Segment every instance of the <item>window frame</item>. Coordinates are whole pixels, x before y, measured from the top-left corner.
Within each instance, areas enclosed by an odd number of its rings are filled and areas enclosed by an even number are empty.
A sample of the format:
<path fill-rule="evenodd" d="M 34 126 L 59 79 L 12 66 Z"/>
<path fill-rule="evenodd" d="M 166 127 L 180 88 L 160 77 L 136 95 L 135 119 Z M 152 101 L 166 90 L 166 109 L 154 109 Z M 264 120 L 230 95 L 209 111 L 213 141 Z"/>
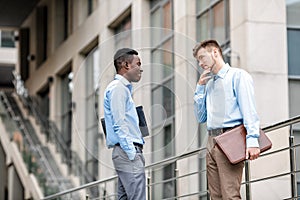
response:
<path fill-rule="evenodd" d="M 160 50 L 165 51 L 160 47 L 163 47 L 167 42 L 171 40 L 172 44 L 171 52 L 174 52 L 174 33 L 172 30 L 170 33 L 165 36 L 164 36 L 163 32 L 160 33 L 160 37 L 162 38 L 155 46 L 151 48 L 151 62 L 153 59 L 153 54 L 156 50 Z M 173 0 L 163 0 L 161 1 L 156 3 L 150 10 L 150 16 L 159 9 L 163 9 L 163 8 L 166 4 L 170 2 L 172 5 L 171 20 L 172 18 L 171 25 L 173 31 L 174 29 L 174 19 Z M 174 74 L 174 70 L 173 68 L 173 73 L 165 77 L 161 80 L 158 82 L 156 82 L 154 86 L 152 84 L 151 89 L 151 95 L 154 93 L 152 92 L 156 90 L 160 87 L 173 79 L 173 88 L 174 86 L 174 80 L 175 76 Z M 156 124 L 152 124 L 152 129 L 153 129 L 162 125 L 162 124 L 166 124 L 164 125 L 167 126 L 171 123 L 167 124 L 165 123 L 167 122 L 163 122 Z M 174 114 L 166 119 L 167 121 L 172 123 L 172 122 L 175 118 L 175 111 Z M 174 56 L 172 56 L 172 61 L 173 67 L 175 61 Z M 164 15 L 160 15 L 161 21 L 163 21 L 164 17 Z M 156 27 L 159 28 L 163 28 L 161 27 Z M 153 80 L 152 78 L 151 76 L 151 80 Z M 163 14 L 163 11 L 159 11 L 162 12 Z"/>
<path fill-rule="evenodd" d="M 230 43 L 230 21 L 229 12 L 230 14 L 229 5 L 229 0 L 211 0 L 211 2 L 204 8 L 203 9 L 198 11 L 196 10 L 196 22 L 197 20 L 196 27 L 196 36 L 197 38 L 200 34 L 198 30 L 199 30 L 197 26 L 198 25 L 198 21 L 204 14 L 208 13 L 209 21 L 209 25 L 213 24 L 213 11 L 214 7 L 218 5 L 219 3 L 224 2 L 224 16 L 225 22 L 224 20 L 225 34 L 225 41 L 219 45 L 222 47 L 223 55 L 224 59 L 230 63 L 230 55 L 231 50 Z M 209 38 L 215 38 L 213 31 L 214 30 L 214 26 L 210 26 L 209 33 Z M 196 8 L 197 10 L 197 2 L 200 0 L 197 0 L 196 3 Z M 228 56 L 229 58 L 224 58 Z M 199 40 L 198 38 L 195 39 Z"/>
<path fill-rule="evenodd" d="M 95 67 L 100 67 L 95 65 L 94 59 L 95 53 L 100 53 L 98 46 L 93 47 L 85 56 L 86 61 L 85 62 L 85 77 L 86 83 L 85 105 L 86 109 L 85 114 L 85 123 L 86 125 L 85 130 L 87 134 L 85 135 L 86 144 L 87 146 L 89 141 L 93 141 L 98 142 L 96 141 L 100 138 L 98 118 L 98 113 L 90 112 L 89 111 L 90 106 L 94 106 L 98 110 L 98 99 L 94 99 L 99 97 L 99 84 L 95 84 L 94 75 L 95 71 Z M 98 145 L 91 144 L 94 148 L 87 148 L 86 154 L 85 165 L 86 170 L 91 174 L 93 174 L 93 181 L 97 180 L 98 176 L 99 176 L 98 163 L 99 150 Z M 96 114 L 95 120 L 93 122 L 88 122 L 91 114 Z M 92 79 L 90 76 L 92 73 Z M 92 181 L 90 180 L 84 180 L 87 181 Z M 100 56 L 97 57 L 100 59 Z M 91 173 L 90 168 L 92 171 Z M 96 132 L 93 131 L 96 130 Z M 96 157 L 95 155 L 96 152 Z"/>
<path fill-rule="evenodd" d="M 130 11 L 129 14 L 125 17 L 114 27 L 113 32 L 114 30 L 115 43 L 114 45 L 116 49 L 120 48 L 120 43 L 121 45 L 123 40 L 124 42 L 124 37 L 120 38 L 121 37 L 117 37 L 117 35 L 124 34 L 129 34 L 130 40 L 129 49 L 132 45 L 132 32 L 131 34 L 132 28 L 132 16 Z M 123 29 L 127 26 L 126 25 L 129 21 L 130 23 L 130 27 L 127 31 L 127 29 Z"/>
<path fill-rule="evenodd" d="M 288 44 L 288 31 L 290 30 L 294 30 L 299 31 L 300 34 L 300 24 L 299 26 L 291 25 L 287 25 L 287 46 Z M 289 74 L 289 70 L 290 66 L 288 64 L 288 79 L 291 80 L 300 80 L 300 74 L 298 75 L 291 75 Z M 288 50 L 288 45 L 287 47 L 287 52 Z M 300 68 L 300 64 L 299 62 L 299 66 Z"/>
<path fill-rule="evenodd" d="M 155 40 L 157 40 L 155 44 L 151 44 L 151 62 L 154 62 L 155 51 L 158 51 L 158 58 L 155 63 L 161 65 L 164 61 L 164 54 L 174 52 L 174 4 L 173 0 L 160 0 L 162 1 L 150 2 L 154 4 L 154 6 L 150 5 L 150 15 L 151 27 L 156 27 L 159 31 Z M 167 154 L 175 154 L 175 144 L 174 140 L 175 132 L 175 97 L 173 94 L 171 98 L 172 110 L 171 115 L 166 118 L 166 119 L 151 125 L 152 131 L 161 129 L 162 133 L 164 134 L 162 138 L 163 142 L 162 146 L 163 145 L 170 145 L 170 152 L 164 151 L 163 157 L 171 156 Z M 166 88 L 171 91 L 175 89 L 175 72 L 174 67 L 175 59 L 173 53 L 170 62 L 171 60 L 172 72 L 165 74 L 163 70 L 160 70 L 159 73 L 162 73 L 162 78 L 157 80 L 151 84 L 151 105 L 153 105 L 153 98 L 156 98 L 153 93 L 157 90 Z M 165 171 L 171 168 L 176 169 L 176 161 L 160 169 L 162 174 L 161 175 L 157 174 L 153 171 L 154 180 L 159 182 L 163 180 L 164 184 L 161 186 L 164 188 L 171 184 L 174 188 L 171 188 L 172 193 L 171 196 L 177 195 L 176 186 L 176 181 L 172 177 L 166 178 L 167 172 Z M 163 23 L 166 18 L 164 10 L 165 6 L 170 3 L 171 8 L 170 15 L 171 23 L 172 24 Z M 159 12 L 159 25 L 153 25 L 153 18 L 155 12 Z M 168 136 L 172 138 L 170 143 L 166 144 L 166 137 L 165 132 L 168 127 L 170 128 Z M 164 191 L 159 192 L 154 194 L 166 199 L 168 195 Z M 160 138 L 152 138 L 152 149 L 155 150 L 154 144 L 155 140 Z M 165 49 L 165 45 L 169 42 L 171 42 L 171 48 Z M 158 101 L 164 102 L 164 96 L 162 95 Z M 151 71 L 151 80 L 154 81 L 153 75 L 153 71 Z M 170 32 L 163 31 L 165 27 L 169 30 L 170 28 Z M 151 158 L 155 160 L 155 156 L 153 154 Z M 172 85 L 167 85 L 170 81 Z M 153 116 L 153 110 L 151 114 Z M 153 193 L 155 189 L 154 186 Z"/>

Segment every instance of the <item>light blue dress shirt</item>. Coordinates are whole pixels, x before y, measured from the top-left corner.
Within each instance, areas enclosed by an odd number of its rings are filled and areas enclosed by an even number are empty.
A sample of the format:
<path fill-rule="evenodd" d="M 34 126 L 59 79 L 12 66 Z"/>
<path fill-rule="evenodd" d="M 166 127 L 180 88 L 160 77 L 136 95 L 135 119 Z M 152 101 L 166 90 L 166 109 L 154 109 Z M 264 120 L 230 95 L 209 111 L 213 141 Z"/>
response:
<path fill-rule="evenodd" d="M 114 79 L 107 87 L 104 94 L 104 115 L 105 119 L 107 136 L 106 137 L 106 143 L 109 148 L 113 148 L 115 144 L 119 143 L 121 147 L 127 154 L 130 160 L 134 160 L 136 153 L 135 147 L 133 143 L 145 144 L 143 139 L 139 127 L 139 121 L 135 105 L 132 98 L 132 86 L 130 82 L 125 78 L 121 75 L 117 74 Z"/>
<path fill-rule="evenodd" d="M 233 127 L 243 123 L 247 131 L 246 142 L 248 147 L 259 147 L 258 141 L 259 133 L 259 121 L 256 109 L 254 95 L 253 81 L 250 75 L 245 70 L 231 67 L 226 63 L 215 76 L 208 81 L 206 85 L 197 85 L 194 97 L 194 109 L 197 120 L 201 123 L 207 122 L 207 129 L 210 130 L 220 128 Z"/>

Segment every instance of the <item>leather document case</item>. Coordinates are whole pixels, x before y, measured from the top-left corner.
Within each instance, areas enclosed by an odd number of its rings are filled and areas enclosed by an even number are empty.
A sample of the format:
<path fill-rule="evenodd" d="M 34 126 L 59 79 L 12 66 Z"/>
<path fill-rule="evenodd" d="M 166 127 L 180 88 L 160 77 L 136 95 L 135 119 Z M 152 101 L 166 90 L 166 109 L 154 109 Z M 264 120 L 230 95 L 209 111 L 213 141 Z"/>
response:
<path fill-rule="evenodd" d="M 242 125 L 239 126 L 228 131 L 214 138 L 217 144 L 227 157 L 232 164 L 236 164 L 246 159 L 246 136 L 247 132 L 244 126 Z M 259 146 L 260 144 L 260 153 L 264 152 L 272 147 L 272 143 L 268 137 L 266 135 L 262 129 L 260 129 Z"/>
<path fill-rule="evenodd" d="M 137 108 L 136 106 L 137 115 L 138 113 L 139 123 L 139 127 L 143 137 L 149 136 L 149 133 L 147 124 L 143 109 L 143 107 L 142 106 L 138 106 Z M 106 136 L 106 126 L 104 118 L 101 118 L 101 122 L 102 126 L 105 136 Z"/>

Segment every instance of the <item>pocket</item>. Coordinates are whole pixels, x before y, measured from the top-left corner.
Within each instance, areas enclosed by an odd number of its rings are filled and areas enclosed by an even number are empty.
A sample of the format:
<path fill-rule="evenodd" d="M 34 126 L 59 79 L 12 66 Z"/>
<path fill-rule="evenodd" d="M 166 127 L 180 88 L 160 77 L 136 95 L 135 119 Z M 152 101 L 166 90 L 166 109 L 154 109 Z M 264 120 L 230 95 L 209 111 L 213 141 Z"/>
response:
<path fill-rule="evenodd" d="M 133 168 L 135 173 L 140 173 L 144 172 L 145 161 L 143 155 L 140 153 L 136 153 L 135 159 L 133 161 Z"/>
<path fill-rule="evenodd" d="M 112 155 L 112 160 L 119 158 L 119 155 Z"/>
<path fill-rule="evenodd" d="M 117 148 L 115 147 L 112 152 L 112 160 L 113 160 L 119 157 L 118 153 L 117 152 Z"/>
<path fill-rule="evenodd" d="M 140 167 L 144 167 L 145 165 L 145 159 L 142 153 L 136 153 L 134 161 L 137 162 Z"/>

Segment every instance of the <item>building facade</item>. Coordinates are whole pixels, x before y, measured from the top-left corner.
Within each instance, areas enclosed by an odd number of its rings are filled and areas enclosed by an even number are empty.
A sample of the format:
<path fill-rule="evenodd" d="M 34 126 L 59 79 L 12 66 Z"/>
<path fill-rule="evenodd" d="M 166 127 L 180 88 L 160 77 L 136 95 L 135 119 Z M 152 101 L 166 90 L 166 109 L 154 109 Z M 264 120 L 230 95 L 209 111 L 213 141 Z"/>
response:
<path fill-rule="evenodd" d="M 253 76 L 255 89 L 257 108 L 262 128 L 300 114 L 299 100 L 300 82 L 300 62 L 298 54 L 300 31 L 300 0 L 294 0 L 186 0 L 90 0 L 86 1 L 58 0 L 40 0 L 19 27 L 14 30 L 18 33 L 18 59 L 16 70 L 36 108 L 48 121 L 45 128 L 56 126 L 57 130 L 53 136 L 46 131 L 36 132 L 43 145 L 48 147 L 63 176 L 70 176 L 73 187 L 97 180 L 108 178 L 115 175 L 111 159 L 111 150 L 106 147 L 104 134 L 99 120 L 103 115 L 103 96 L 105 88 L 114 76 L 113 56 L 118 48 L 127 47 L 136 49 L 141 57 L 143 72 L 141 81 L 134 85 L 133 97 L 137 105 L 143 105 L 151 135 L 145 138 L 145 156 L 147 165 L 205 146 L 207 135 L 205 125 L 197 125 L 193 109 L 193 94 L 201 71 L 191 51 L 197 42 L 209 38 L 214 38 L 221 44 L 225 60 L 233 67 L 243 68 Z M 204 153 L 181 161 L 174 161 L 165 166 L 147 171 L 147 176 L 157 184 L 152 187 L 152 199 L 162 199 L 195 193 L 186 199 L 207 199 L 207 192 Z M 285 172 L 290 169 L 290 155 L 287 150 L 277 155 L 264 157 L 250 163 L 252 180 Z M 291 197 L 290 176 L 285 176 L 275 179 L 252 183 L 252 199 L 282 199 Z M 289 146 L 289 129 L 280 129 L 270 134 L 274 151 Z M 29 191 L 21 178 L 24 189 L 24 198 L 50 194 L 45 189 L 36 193 Z M 67 149 L 63 156 L 55 152 L 55 145 L 53 141 L 64 141 L 63 149 Z M 93 194 L 115 193 L 115 183 L 111 183 L 105 190 L 101 188 Z M 196 171 L 201 172 L 176 181 L 172 178 Z M 300 126 L 296 126 L 294 133 L 296 142 L 300 143 Z M 246 197 L 246 186 L 242 185 L 242 195 Z M 9 184 L 1 187 L 11 191 Z M 300 174 L 297 178 L 300 189 Z M 82 176 L 83 171 L 90 176 Z M 6 155 L 4 149 L 2 155 Z"/>

